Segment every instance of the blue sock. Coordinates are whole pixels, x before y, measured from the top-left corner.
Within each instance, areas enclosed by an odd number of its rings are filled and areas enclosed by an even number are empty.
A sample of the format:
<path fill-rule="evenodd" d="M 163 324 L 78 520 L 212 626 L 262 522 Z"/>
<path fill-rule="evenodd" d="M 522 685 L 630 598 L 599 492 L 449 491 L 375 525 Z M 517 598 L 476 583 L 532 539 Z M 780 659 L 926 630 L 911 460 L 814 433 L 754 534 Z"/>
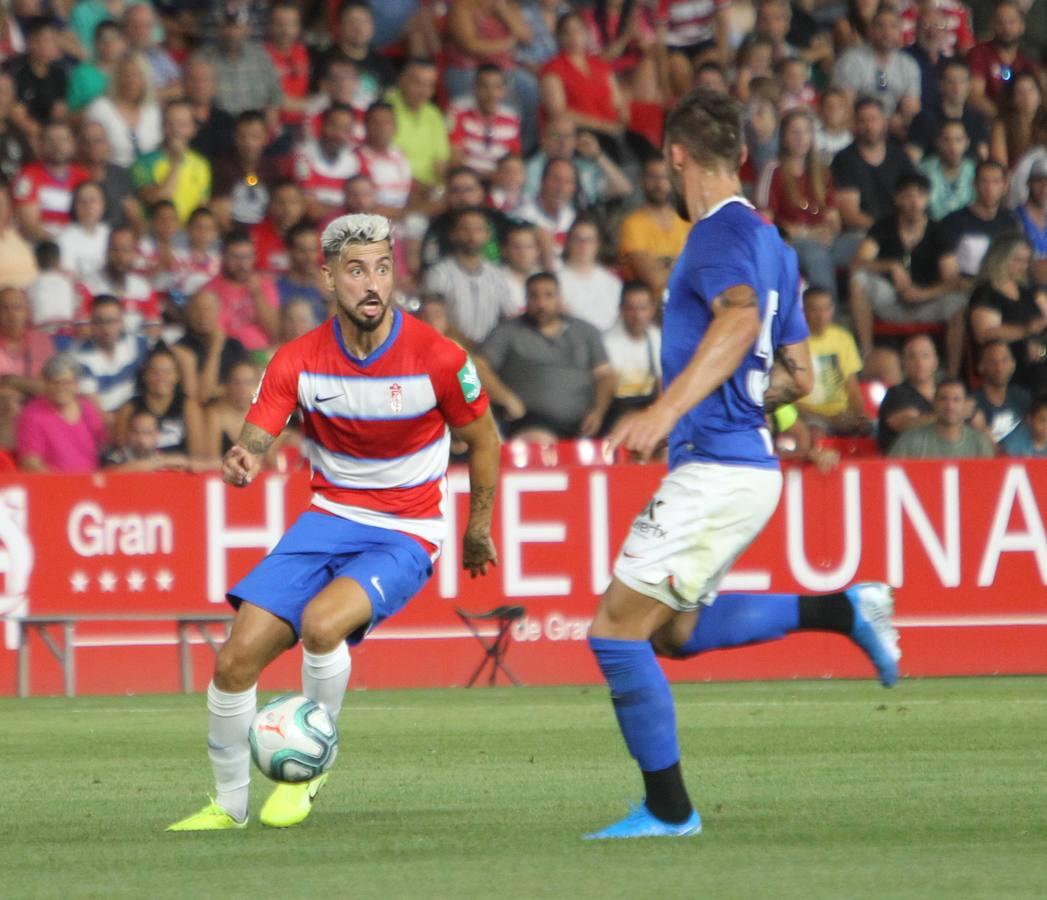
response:
<path fill-rule="evenodd" d="M 620 729 L 630 752 L 644 772 L 659 771 L 679 763 L 680 756 L 676 730 L 675 709 L 668 683 L 649 642 L 589 637 L 589 643 L 611 691 L 611 696 Z"/>
<path fill-rule="evenodd" d="M 697 624 L 691 636 L 680 650 L 682 656 L 689 657 L 711 650 L 779 639 L 798 629 L 800 621 L 800 600 L 797 594 L 730 594 L 719 595 L 713 603 L 701 610 Z"/>

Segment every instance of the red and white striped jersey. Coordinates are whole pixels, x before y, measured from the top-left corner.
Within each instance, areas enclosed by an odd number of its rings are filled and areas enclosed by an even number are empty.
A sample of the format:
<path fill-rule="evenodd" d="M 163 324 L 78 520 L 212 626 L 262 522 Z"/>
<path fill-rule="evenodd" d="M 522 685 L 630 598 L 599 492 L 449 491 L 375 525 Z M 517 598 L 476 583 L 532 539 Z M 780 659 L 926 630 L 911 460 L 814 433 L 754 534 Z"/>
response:
<path fill-rule="evenodd" d="M 94 297 L 103 294 L 113 295 L 120 300 L 124 311 L 124 327 L 128 334 L 138 334 L 147 326 L 161 323 L 161 307 L 160 300 L 149 281 L 141 275 L 133 272 L 127 274 L 122 283 L 114 282 L 104 269 L 89 276 L 74 286 L 80 300 L 80 307 L 77 317 L 77 324 L 86 324 L 90 318 L 90 308 Z"/>
<path fill-rule="evenodd" d="M 363 361 L 355 358 L 346 351 L 337 317 L 279 348 L 268 365 L 246 420 L 276 436 L 297 407 L 302 412 L 304 430 L 303 453 L 312 463 L 313 507 L 357 522 L 404 532 L 438 548 L 445 535 L 444 482 L 450 448 L 449 426 L 461 427 L 480 417 L 489 403 L 466 351 L 428 326 L 395 308 L 392 331 L 386 341 Z"/>
<path fill-rule="evenodd" d="M 935 6 L 944 20 L 945 32 L 941 51 L 947 56 L 953 56 L 958 50 L 962 55 L 973 46 L 975 42 L 971 25 L 970 14 L 966 7 L 956 0 L 936 0 Z M 908 5 L 902 4 L 899 13 L 901 24 L 901 43 L 903 47 L 913 44 L 916 39 L 917 21 L 919 12 L 914 2 Z"/>
<path fill-rule="evenodd" d="M 323 155 L 317 142 L 310 141 L 296 148 L 293 163 L 293 171 L 294 179 L 307 195 L 314 197 L 317 201 L 327 206 L 341 208 L 344 204 L 344 185 L 346 180 L 359 173 L 360 163 L 355 153 L 347 147 L 341 147 L 334 160 L 329 160 Z"/>
<path fill-rule="evenodd" d="M 19 205 L 34 204 L 38 206 L 41 225 L 52 227 L 68 224 L 71 220 L 72 194 L 79 185 L 89 179 L 88 172 L 78 165 L 70 165 L 64 178 L 59 178 L 43 163 L 38 161 L 26 164 L 19 173 L 15 181 L 12 194 L 15 203 Z"/>
<path fill-rule="evenodd" d="M 717 11 L 730 5 L 731 0 L 660 0 L 658 7 L 658 20 L 665 24 L 667 32 L 666 43 L 669 47 L 688 47 L 715 39 L 714 21 Z"/>
<path fill-rule="evenodd" d="M 460 148 L 464 154 L 463 163 L 481 174 L 493 173 L 497 161 L 509 152 L 521 154 L 520 116 L 509 105 L 499 104 L 493 116 L 487 117 L 478 109 L 473 98 L 464 97 L 451 104 L 447 116 L 448 122 L 447 129 L 452 146 Z"/>
<path fill-rule="evenodd" d="M 356 151 L 363 174 L 371 178 L 375 185 L 375 200 L 378 205 L 402 209 L 406 204 L 412 187 L 412 175 L 410 165 L 403 151 L 392 145 L 385 151 L 380 151 L 363 144 Z"/>

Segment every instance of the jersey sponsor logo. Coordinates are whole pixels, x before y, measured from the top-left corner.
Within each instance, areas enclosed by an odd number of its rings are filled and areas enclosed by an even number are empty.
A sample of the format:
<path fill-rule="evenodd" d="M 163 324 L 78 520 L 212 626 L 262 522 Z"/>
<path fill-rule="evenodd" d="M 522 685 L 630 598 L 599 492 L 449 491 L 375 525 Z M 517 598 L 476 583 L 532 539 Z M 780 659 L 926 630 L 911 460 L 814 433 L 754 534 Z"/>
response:
<path fill-rule="evenodd" d="M 400 383 L 394 383 L 389 386 L 390 404 L 391 411 L 394 413 L 400 413 L 403 408 L 403 390 Z"/>
<path fill-rule="evenodd" d="M 457 376 L 465 401 L 469 403 L 473 402 L 480 396 L 481 388 L 479 377 L 474 364 L 471 358 L 467 357 L 466 361 L 462 368 L 458 371 Z"/>

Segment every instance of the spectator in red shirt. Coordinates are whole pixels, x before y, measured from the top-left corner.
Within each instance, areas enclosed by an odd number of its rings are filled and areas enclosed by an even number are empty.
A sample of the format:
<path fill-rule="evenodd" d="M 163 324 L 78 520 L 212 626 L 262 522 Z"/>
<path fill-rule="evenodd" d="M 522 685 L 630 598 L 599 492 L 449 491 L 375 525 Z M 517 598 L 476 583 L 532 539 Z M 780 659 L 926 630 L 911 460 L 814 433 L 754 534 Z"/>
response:
<path fill-rule="evenodd" d="M 72 193 L 81 182 L 88 180 L 88 173 L 80 166 L 72 163 L 75 152 L 73 133 L 69 125 L 61 121 L 52 121 L 44 126 L 41 138 L 40 160 L 26 164 L 16 180 L 13 193 L 19 226 L 27 238 L 34 241 L 53 239 L 59 226 L 67 225 L 70 220 Z"/>
<path fill-rule="evenodd" d="M 242 232 L 232 232 L 223 241 L 222 272 L 205 287 L 218 296 L 222 308 L 221 327 L 225 334 L 238 340 L 249 352 L 267 349 L 277 339 L 279 326 L 278 306 L 279 302 L 276 286 L 269 276 L 260 274 L 255 270 L 256 252 L 250 236 Z"/>
<path fill-rule="evenodd" d="M 265 218 L 249 232 L 256 254 L 256 265 L 259 271 L 277 273 L 287 271 L 289 263 L 286 239 L 290 230 L 307 219 L 305 197 L 300 187 L 292 181 L 282 181 L 274 186 Z"/>
<path fill-rule="evenodd" d="M 507 92 L 505 76 L 496 65 L 486 64 L 476 68 L 472 96 L 459 98 L 452 103 L 448 111 L 448 129 L 452 150 L 451 165 L 467 165 L 487 180 L 493 172 L 497 161 L 508 153 L 521 154 L 520 116 L 509 106 L 503 102 Z"/>
<path fill-rule="evenodd" d="M 351 148 L 354 113 L 349 107 L 334 104 L 323 111 L 319 139 L 307 141 L 296 150 L 293 163 L 293 177 L 305 193 L 308 215 L 314 220 L 324 220 L 341 210 L 344 181 L 360 172 L 360 161 Z"/>
<path fill-rule="evenodd" d="M 1026 73 L 1037 75 L 1036 65 L 1019 49 L 1025 30 L 1025 21 L 1022 9 L 1016 0 L 1000 0 L 993 11 L 992 20 L 993 37 L 974 46 L 967 55 L 967 61 L 971 71 L 971 102 L 990 117 L 996 116 L 1004 89 L 1018 74 Z"/>
<path fill-rule="evenodd" d="M 396 131 L 396 120 L 393 106 L 380 100 L 370 106 L 365 116 L 365 136 L 363 142 L 356 152 L 360 165 L 360 172 L 371 179 L 376 189 L 376 212 L 393 220 L 400 219 L 408 205 L 413 191 L 422 189 L 415 187 L 409 161 L 401 149 L 393 144 Z"/>
<path fill-rule="evenodd" d="M 43 367 L 44 394 L 29 402 L 21 412 L 16 429 L 16 449 L 21 470 L 31 472 L 89 473 L 97 470 L 106 439 L 106 432 L 102 415 L 93 402 L 77 395 L 81 366 L 70 354 L 58 354 L 51 357 Z"/>
<path fill-rule="evenodd" d="M 297 3 L 285 0 L 273 4 L 270 12 L 268 39 L 264 45 L 275 67 L 283 89 L 284 103 L 280 113 L 280 122 L 286 126 L 297 126 L 303 119 L 309 84 L 309 59 L 305 44 L 300 40 L 302 31 L 301 14 Z"/>
<path fill-rule="evenodd" d="M 51 339 L 47 334 L 30 326 L 30 307 L 25 293 L 18 288 L 9 287 L 0 289 L 0 379 L 24 393 L 37 395 L 44 387 L 40 377 L 45 363 L 54 351 Z"/>

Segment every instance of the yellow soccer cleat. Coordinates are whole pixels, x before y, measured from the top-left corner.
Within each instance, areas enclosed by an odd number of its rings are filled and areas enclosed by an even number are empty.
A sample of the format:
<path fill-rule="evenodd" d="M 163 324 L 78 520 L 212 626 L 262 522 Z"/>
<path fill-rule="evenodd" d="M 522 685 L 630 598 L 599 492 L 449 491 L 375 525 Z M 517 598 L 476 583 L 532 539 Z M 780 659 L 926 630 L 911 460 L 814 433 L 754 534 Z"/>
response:
<path fill-rule="evenodd" d="M 289 827 L 299 824 L 309 815 L 316 797 L 328 778 L 327 772 L 310 781 L 297 784 L 282 783 L 277 786 L 264 805 L 260 814 L 262 824 L 271 827 Z"/>
<path fill-rule="evenodd" d="M 236 820 L 212 799 L 208 805 L 198 812 L 187 817 L 169 826 L 166 830 L 171 832 L 243 829 L 247 826 L 248 820 L 246 816 L 241 823 Z"/>

